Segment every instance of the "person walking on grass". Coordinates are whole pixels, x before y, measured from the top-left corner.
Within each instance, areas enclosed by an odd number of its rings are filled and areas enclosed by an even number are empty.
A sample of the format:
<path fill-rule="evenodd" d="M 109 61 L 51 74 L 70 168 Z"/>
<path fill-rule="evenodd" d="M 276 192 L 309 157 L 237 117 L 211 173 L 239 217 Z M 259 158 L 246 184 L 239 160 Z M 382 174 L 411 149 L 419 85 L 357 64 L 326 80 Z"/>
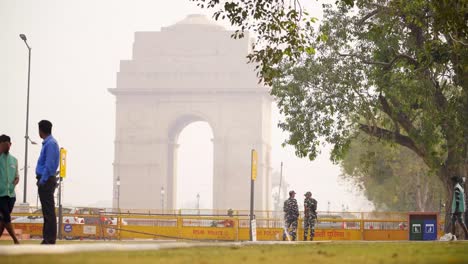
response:
<path fill-rule="evenodd" d="M 0 238 L 2 235 L 5 228 L 13 240 L 14 244 L 20 244 L 15 234 L 14 229 L 11 223 L 11 215 L 16 199 L 15 188 L 19 181 L 18 164 L 17 160 L 14 156 L 10 154 L 11 140 L 9 136 L 5 135 L 0 135 Z"/>
<path fill-rule="evenodd" d="M 468 239 L 468 231 L 464 221 L 464 216 L 466 208 L 465 203 L 465 195 L 464 190 L 462 186 L 463 182 L 463 178 L 455 176 L 451 178 L 454 185 L 454 188 L 452 204 L 452 211 L 451 209 L 452 215 L 451 221 L 452 227 L 452 240 L 456 239 L 455 235 L 456 223 L 458 222 L 462 228 L 465 234 L 465 239 Z"/>

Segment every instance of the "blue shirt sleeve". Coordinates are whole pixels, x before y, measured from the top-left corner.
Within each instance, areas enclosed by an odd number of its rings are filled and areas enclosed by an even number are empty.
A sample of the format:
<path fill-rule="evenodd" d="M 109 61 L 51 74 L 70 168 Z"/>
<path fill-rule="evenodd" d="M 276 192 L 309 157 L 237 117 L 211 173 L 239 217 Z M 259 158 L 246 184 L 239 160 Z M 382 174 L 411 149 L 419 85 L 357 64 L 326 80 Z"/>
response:
<path fill-rule="evenodd" d="M 43 169 L 41 173 L 41 178 L 39 182 L 39 184 L 43 184 L 47 181 L 49 177 L 54 176 L 57 170 L 59 163 L 59 159 L 60 159 L 59 155 L 60 152 L 58 146 L 55 142 L 51 142 L 50 144 L 46 144 L 44 147 L 45 159 L 45 163 Z"/>

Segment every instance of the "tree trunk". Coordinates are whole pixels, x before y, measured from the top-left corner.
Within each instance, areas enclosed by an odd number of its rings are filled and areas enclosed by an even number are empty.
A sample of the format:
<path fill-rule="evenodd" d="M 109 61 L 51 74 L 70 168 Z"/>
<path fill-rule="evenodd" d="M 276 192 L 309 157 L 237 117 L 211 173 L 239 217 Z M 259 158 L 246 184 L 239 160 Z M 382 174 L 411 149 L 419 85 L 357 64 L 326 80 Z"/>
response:
<path fill-rule="evenodd" d="M 450 183 L 447 185 L 444 180 L 444 185 L 446 189 L 447 196 L 445 202 L 445 216 L 444 233 L 448 233 L 451 232 L 451 207 L 453 195 L 453 188 L 451 183 Z"/>
<path fill-rule="evenodd" d="M 451 180 L 451 177 L 456 175 L 454 170 L 447 169 L 447 167 L 446 167 L 440 171 L 440 175 L 439 176 L 441 179 L 447 195 L 445 201 L 445 214 L 444 218 L 445 222 L 444 227 L 444 233 L 448 233 L 451 232 L 451 208 L 453 196 L 453 184 Z"/>
<path fill-rule="evenodd" d="M 421 187 L 421 178 L 419 172 L 417 172 L 416 175 L 416 201 L 417 211 L 424 211 L 423 208 L 422 202 Z"/>
<path fill-rule="evenodd" d="M 429 193 L 430 189 L 429 182 L 430 181 L 426 180 L 423 186 L 423 198 L 422 196 L 423 212 L 433 210 L 433 204 L 434 200 L 433 196 L 434 194 L 433 192 L 431 196 Z M 425 175 L 426 178 L 429 176 Z"/>

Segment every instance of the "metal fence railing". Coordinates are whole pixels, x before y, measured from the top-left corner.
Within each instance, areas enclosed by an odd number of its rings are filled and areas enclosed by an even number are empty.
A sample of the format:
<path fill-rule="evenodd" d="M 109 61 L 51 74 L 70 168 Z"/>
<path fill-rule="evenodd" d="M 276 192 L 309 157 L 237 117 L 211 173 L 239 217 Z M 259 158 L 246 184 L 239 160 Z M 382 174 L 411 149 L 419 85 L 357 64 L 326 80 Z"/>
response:
<path fill-rule="evenodd" d="M 214 240 L 227 240 L 236 241 L 249 239 L 249 233 L 250 221 L 249 212 L 245 210 L 200 210 L 196 209 L 164 210 L 122 209 L 124 210 L 78 207 L 64 207 L 62 232 L 65 238 L 116 239 L 136 239 L 140 238 L 165 239 Z M 408 240 L 408 213 L 402 212 L 329 212 L 319 211 L 316 223 L 316 239 L 339 240 Z M 281 240 L 284 227 L 284 212 L 270 211 L 255 211 L 258 240 Z M 40 210 L 31 207 L 27 211 L 23 208 L 14 212 L 12 216 L 14 226 L 35 237 L 41 237 L 43 220 Z M 298 220 L 298 234 L 302 234 L 304 226 L 302 211 Z M 442 227 L 442 221 L 438 224 Z"/>

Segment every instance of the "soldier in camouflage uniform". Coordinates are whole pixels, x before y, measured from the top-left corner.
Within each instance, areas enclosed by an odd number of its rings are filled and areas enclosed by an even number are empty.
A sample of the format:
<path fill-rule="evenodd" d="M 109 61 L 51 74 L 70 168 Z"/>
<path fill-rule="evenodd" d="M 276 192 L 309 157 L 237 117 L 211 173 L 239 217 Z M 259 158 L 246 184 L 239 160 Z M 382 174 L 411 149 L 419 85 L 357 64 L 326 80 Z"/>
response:
<path fill-rule="evenodd" d="M 305 194 L 306 197 L 304 201 L 304 241 L 307 241 L 307 239 L 309 228 L 310 230 L 310 240 L 312 241 L 314 237 L 315 233 L 315 225 L 317 217 L 317 212 L 316 214 L 317 206 L 317 201 L 311 197 L 312 195 L 310 191 Z"/>
<path fill-rule="evenodd" d="M 289 195 L 290 197 L 284 203 L 283 209 L 285 216 L 285 232 L 288 232 L 290 227 L 291 229 L 290 233 L 289 234 L 294 242 L 296 239 L 298 220 L 299 213 L 297 201 L 295 198 L 295 192 L 290 190 Z M 286 240 L 286 233 L 284 233 L 283 236 L 283 240 Z"/>

